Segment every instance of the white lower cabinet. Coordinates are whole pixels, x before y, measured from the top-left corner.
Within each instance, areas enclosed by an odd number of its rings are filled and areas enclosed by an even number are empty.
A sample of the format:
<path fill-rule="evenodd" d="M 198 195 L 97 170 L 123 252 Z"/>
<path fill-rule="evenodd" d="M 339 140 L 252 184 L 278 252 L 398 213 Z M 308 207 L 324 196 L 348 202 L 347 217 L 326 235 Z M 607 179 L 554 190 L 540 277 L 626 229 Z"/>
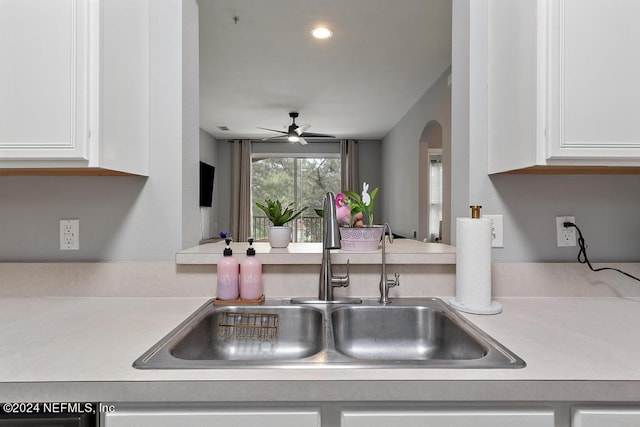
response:
<path fill-rule="evenodd" d="M 228 409 L 184 408 L 156 408 L 125 409 L 103 414 L 102 427 L 205 427 L 218 426 L 251 427 L 259 426 L 264 427 L 321 427 L 320 408 L 312 408 L 288 409 L 284 408 L 272 409 L 254 409 L 250 408 Z"/>
<path fill-rule="evenodd" d="M 235 406 L 228 408 L 203 404 L 175 404 L 162 406 L 157 404 L 114 404 L 115 411 L 101 413 L 101 427 L 201 427 L 222 426 L 247 427 L 400 427 L 555 427 L 554 412 L 552 408 L 440 408 L 395 408 L 391 406 L 386 409 L 368 407 L 346 408 L 339 405 L 260 407 L 253 407 L 249 405 Z M 603 426 L 608 424 L 575 424 L 572 426 Z M 640 424 L 619 424 L 623 426 L 640 425 Z M 322 411 L 326 417 L 322 419 Z"/>
<path fill-rule="evenodd" d="M 101 427 L 210 427 L 214 426 L 259 427 L 636 427 L 640 426 L 640 406 L 591 406 L 567 403 L 530 407 L 507 404 L 503 406 L 435 406 L 389 402 L 383 404 L 361 403 L 356 406 L 334 403 L 286 404 L 245 404 L 186 403 L 114 403 L 103 406 L 115 408 L 112 412 L 101 412 Z"/>
<path fill-rule="evenodd" d="M 640 426 L 640 408 L 573 408 L 572 427 L 635 427 Z"/>
<path fill-rule="evenodd" d="M 554 413 L 552 409 L 518 410 L 488 410 L 482 409 L 462 410 L 452 409 L 450 410 L 426 410 L 422 411 L 410 410 L 343 410 L 341 414 L 341 427 L 465 427 L 471 426 L 476 427 L 554 427 Z"/>

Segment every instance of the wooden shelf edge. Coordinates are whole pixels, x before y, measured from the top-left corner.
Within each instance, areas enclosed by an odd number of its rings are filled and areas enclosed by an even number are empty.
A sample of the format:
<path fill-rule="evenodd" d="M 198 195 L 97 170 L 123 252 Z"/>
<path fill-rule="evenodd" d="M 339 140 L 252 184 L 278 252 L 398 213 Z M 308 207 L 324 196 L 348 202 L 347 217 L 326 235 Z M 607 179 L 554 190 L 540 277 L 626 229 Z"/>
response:
<path fill-rule="evenodd" d="M 136 174 L 100 168 L 7 168 L 3 169 L 0 169 L 0 176 L 145 176 Z"/>
<path fill-rule="evenodd" d="M 640 174 L 640 167 L 632 166 L 561 166 L 541 165 L 539 166 L 533 166 L 515 170 L 494 173 L 490 175 L 515 175 L 519 174 L 540 175 L 636 175 Z"/>

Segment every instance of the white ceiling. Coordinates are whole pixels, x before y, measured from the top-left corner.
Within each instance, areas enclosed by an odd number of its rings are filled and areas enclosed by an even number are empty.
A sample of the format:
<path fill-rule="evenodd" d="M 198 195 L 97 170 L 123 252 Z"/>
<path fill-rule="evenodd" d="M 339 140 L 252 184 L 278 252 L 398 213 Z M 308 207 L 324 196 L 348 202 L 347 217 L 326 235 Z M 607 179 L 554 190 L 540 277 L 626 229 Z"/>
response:
<path fill-rule="evenodd" d="M 256 127 L 286 130 L 290 122 L 289 111 L 299 111 L 298 125 L 310 124 L 309 132 L 332 134 L 339 138 L 380 139 L 402 118 L 451 63 L 451 0 L 199 0 L 200 32 L 200 127 L 219 139 L 244 138 L 256 139 L 275 135 Z M 310 30 L 318 23 L 327 23 L 334 31 L 333 39 L 318 41 L 310 37 Z M 230 131 L 220 131 L 217 126 L 227 126 Z"/>

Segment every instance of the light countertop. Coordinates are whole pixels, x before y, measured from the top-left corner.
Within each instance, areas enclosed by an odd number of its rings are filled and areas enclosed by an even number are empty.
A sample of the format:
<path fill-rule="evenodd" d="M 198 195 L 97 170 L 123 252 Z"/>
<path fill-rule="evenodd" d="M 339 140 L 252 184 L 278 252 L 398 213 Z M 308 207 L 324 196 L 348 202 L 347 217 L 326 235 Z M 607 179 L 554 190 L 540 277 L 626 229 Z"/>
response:
<path fill-rule="evenodd" d="M 138 370 L 131 367 L 132 362 L 208 300 L 197 297 L 151 297 L 129 298 L 103 297 L 35 297 L 29 298 L 4 298 L 0 300 L 0 401 L 146 401 L 241 400 L 245 401 L 414 400 L 561 400 L 640 401 L 640 342 L 635 325 L 640 324 L 640 298 L 499 298 L 505 310 L 496 316 L 464 315 L 527 362 L 527 368 L 520 369 L 280 369 Z"/>
<path fill-rule="evenodd" d="M 455 264 L 455 247 L 449 245 L 436 243 L 425 243 L 410 239 L 403 239 L 397 238 L 392 244 L 386 243 L 387 264 Z M 297 264 L 309 264 L 320 265 L 322 258 L 322 243 L 290 243 L 287 248 L 271 248 L 268 242 L 255 242 L 256 257 L 266 264 L 286 265 Z M 176 264 L 216 264 L 222 256 L 225 245 L 224 241 L 204 244 L 176 253 Z M 351 264 L 379 264 L 381 260 L 381 249 L 374 251 L 360 251 L 332 250 L 332 262 L 338 264 L 345 264 L 348 259 Z M 232 242 L 231 246 L 234 256 L 239 260 L 243 259 L 248 246 L 248 242 Z"/>

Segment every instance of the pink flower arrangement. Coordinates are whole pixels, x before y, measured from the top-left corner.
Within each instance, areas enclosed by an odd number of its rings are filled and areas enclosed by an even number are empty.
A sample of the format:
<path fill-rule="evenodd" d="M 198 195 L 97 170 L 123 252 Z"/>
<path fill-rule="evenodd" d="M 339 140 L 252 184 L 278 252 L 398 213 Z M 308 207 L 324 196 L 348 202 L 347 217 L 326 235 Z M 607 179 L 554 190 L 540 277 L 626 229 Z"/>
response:
<path fill-rule="evenodd" d="M 336 217 L 339 223 L 347 226 L 360 227 L 364 227 L 364 218 L 366 218 L 368 225 L 373 225 L 373 203 L 380 187 L 376 187 L 370 194 L 368 193 L 369 185 L 364 181 L 363 186 L 362 196 L 356 193 L 347 191 L 340 193 L 336 196 Z"/>
<path fill-rule="evenodd" d="M 351 209 L 348 203 L 347 197 L 344 193 L 339 193 L 336 197 L 336 217 L 339 223 L 344 224 L 351 224 Z"/>

